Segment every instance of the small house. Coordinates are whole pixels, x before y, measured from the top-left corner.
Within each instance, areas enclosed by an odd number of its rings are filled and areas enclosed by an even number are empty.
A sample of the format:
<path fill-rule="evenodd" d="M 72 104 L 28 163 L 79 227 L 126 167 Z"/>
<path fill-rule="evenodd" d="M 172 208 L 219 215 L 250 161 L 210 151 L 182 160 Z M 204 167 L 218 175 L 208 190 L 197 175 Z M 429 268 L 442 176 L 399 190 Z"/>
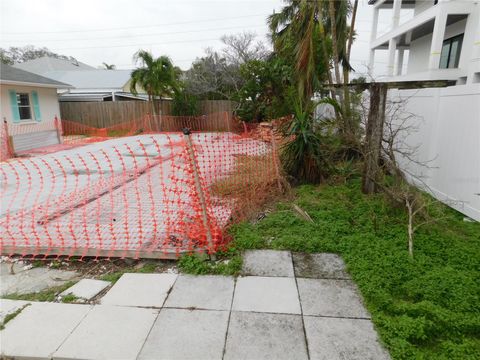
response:
<path fill-rule="evenodd" d="M 1 109 L 0 114 L 3 124 L 7 131 L 15 152 L 19 152 L 60 143 L 61 139 L 56 127 L 55 118 L 60 116 L 60 112 L 57 92 L 58 88 L 69 88 L 70 85 L 42 76 L 3 64 L 0 66 L 1 102 Z"/>

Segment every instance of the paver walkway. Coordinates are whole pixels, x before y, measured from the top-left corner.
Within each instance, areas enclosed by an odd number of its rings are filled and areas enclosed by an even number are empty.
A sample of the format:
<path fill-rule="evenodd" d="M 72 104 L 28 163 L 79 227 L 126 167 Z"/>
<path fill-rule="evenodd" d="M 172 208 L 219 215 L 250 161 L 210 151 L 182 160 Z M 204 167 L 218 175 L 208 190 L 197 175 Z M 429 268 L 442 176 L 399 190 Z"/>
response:
<path fill-rule="evenodd" d="M 389 359 L 389 355 L 379 343 L 373 325 L 354 284 L 349 278 L 342 260 L 334 254 L 306 255 L 280 251 L 261 250 L 247 252 L 244 257 L 244 276 L 238 278 L 219 276 L 199 276 L 164 274 L 126 274 L 107 292 L 98 305 L 84 305 L 49 303 L 31 303 L 1 331 L 1 354 L 7 357 L 18 357 L 42 359 L 193 359 L 198 360 L 209 359 L 363 359 Z M 13 311 L 17 306 L 13 301 L 1 306 Z"/>

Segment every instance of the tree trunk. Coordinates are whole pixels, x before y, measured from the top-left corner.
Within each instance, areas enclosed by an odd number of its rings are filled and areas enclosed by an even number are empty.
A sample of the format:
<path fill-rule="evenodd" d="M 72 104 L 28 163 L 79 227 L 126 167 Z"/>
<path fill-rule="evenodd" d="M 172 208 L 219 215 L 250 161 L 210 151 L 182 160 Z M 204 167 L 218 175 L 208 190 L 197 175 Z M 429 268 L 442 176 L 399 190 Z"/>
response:
<path fill-rule="evenodd" d="M 152 116 L 155 116 L 156 114 L 155 106 L 154 101 L 154 96 L 150 94 L 148 96 L 148 100 L 150 104 L 152 112 Z"/>
<path fill-rule="evenodd" d="M 348 42 L 347 51 L 346 56 L 348 61 L 350 61 L 351 49 L 353 42 L 353 33 L 354 35 L 356 17 L 358 6 L 358 0 L 355 0 L 352 12 L 352 16 L 350 30 Z"/>
<path fill-rule="evenodd" d="M 326 46 L 326 39 L 324 26 L 322 21 L 319 21 L 319 29 L 321 41 L 321 45 L 323 56 L 322 56 L 324 63 L 324 65 L 327 70 L 327 76 L 330 89 L 330 93 L 332 98 L 335 98 L 335 93 L 333 85 L 333 80 L 331 71 L 330 66 L 329 55 Z M 323 19 L 323 9 L 322 5 L 321 5 L 318 10 L 318 15 L 319 19 Z M 338 117 L 337 110 L 335 109 L 336 116 Z"/>
<path fill-rule="evenodd" d="M 332 42 L 333 59 L 335 75 L 335 83 L 340 84 L 342 80 L 340 75 L 339 62 L 338 40 L 337 36 L 336 25 L 336 19 L 335 0 L 329 0 L 329 6 L 330 26 Z M 342 131 L 345 133 L 346 114 L 343 112 L 340 120 L 341 124 Z M 338 92 L 340 103 L 342 108 L 345 109 L 344 104 L 344 94 L 340 91 Z M 338 93 L 335 90 L 334 93 Z"/>
<path fill-rule="evenodd" d="M 353 135 L 355 132 L 355 124 L 353 123 L 351 105 L 350 94 L 350 90 L 348 86 L 349 82 L 349 70 L 344 66 L 342 67 L 343 73 L 343 82 L 345 117 L 346 126 L 349 133 Z M 356 17 L 358 5 L 358 0 L 355 0 L 352 13 L 352 17 L 351 22 L 347 47 L 345 56 L 348 62 L 350 62 L 351 49 L 353 41 L 353 37 L 355 26 Z"/>
<path fill-rule="evenodd" d="M 379 163 L 381 156 L 383 134 L 383 130 L 385 119 L 385 110 L 388 86 L 384 83 L 376 83 L 370 85 L 370 106 L 366 128 L 365 142 L 364 147 L 364 166 L 362 184 L 362 191 L 367 194 L 373 194 L 377 189 L 376 183 L 380 180 L 380 168 Z"/>
<path fill-rule="evenodd" d="M 341 81 L 339 66 L 339 55 L 336 28 L 336 19 L 335 0 L 329 0 L 329 12 L 331 27 L 332 46 L 335 76 L 335 81 L 338 85 Z"/>

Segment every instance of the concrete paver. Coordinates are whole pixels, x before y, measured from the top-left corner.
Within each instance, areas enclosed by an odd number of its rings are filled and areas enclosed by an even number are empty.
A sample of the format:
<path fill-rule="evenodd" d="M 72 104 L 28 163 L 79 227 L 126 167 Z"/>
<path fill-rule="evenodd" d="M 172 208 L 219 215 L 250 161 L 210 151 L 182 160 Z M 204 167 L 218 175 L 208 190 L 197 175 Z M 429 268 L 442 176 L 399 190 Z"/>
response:
<path fill-rule="evenodd" d="M 99 305 L 94 307 L 91 311 L 69 337 L 60 347 L 53 357 L 54 360 L 69 359 L 86 359 L 90 360 L 117 359 L 127 360 L 136 358 L 158 314 L 158 310 L 129 307 Z"/>
<path fill-rule="evenodd" d="M 90 305 L 82 305 L 51 303 L 34 303 L 28 306 L 18 315 L 14 319 L 7 323 L 6 328 L 1 333 L 1 354 L 6 357 L 45 359 L 50 359 L 52 355 L 60 346 L 91 309 Z"/>
<path fill-rule="evenodd" d="M 244 270 L 269 275 L 238 277 L 177 275 L 173 274 L 124 274 L 102 299 L 102 305 L 78 305 L 55 303 L 33 303 L 7 324 L 5 329 L 0 333 L 2 357 L 66 360 L 133 359 L 143 360 L 164 359 L 180 360 L 227 359 L 261 359 L 389 360 L 389 354 L 380 344 L 368 312 L 354 283 L 349 279 L 342 260 L 335 254 L 293 254 L 293 260 L 283 252 L 268 251 L 248 252 Z M 107 284 L 84 280 L 65 292 L 75 291 L 76 296 L 94 297 L 91 284 L 98 290 Z M 20 307 L 28 302 L 0 300 L 0 318 Z M 294 270 L 297 277 L 290 277 Z M 290 269 L 285 265 L 290 260 Z"/>
<path fill-rule="evenodd" d="M 138 358 L 140 360 L 162 359 L 203 360 L 221 360 L 222 358 L 228 322 L 229 312 L 225 311 L 193 310 L 179 309 L 162 309 L 150 333 Z"/>
<path fill-rule="evenodd" d="M 4 321 L 5 317 L 9 314 L 11 314 L 28 304 L 30 303 L 27 301 L 16 300 L 0 299 L 0 323 Z"/>
<path fill-rule="evenodd" d="M 177 278 L 177 274 L 148 274 L 128 273 L 123 275 L 101 300 L 101 304 L 108 305 L 134 306 L 145 307 L 162 307 L 169 291 Z"/>
<path fill-rule="evenodd" d="M 236 285 L 232 309 L 235 311 L 246 311 L 276 313 L 301 314 L 300 304 L 296 284 L 294 278 L 272 277 L 264 277 L 251 276 L 238 278 Z"/>
<path fill-rule="evenodd" d="M 302 278 L 316 278 L 339 279 L 351 279 L 345 268 L 345 264 L 341 257 L 336 254 L 326 253 L 313 254 L 301 253 L 292 253 L 295 273 L 295 276 Z"/>
<path fill-rule="evenodd" d="M 367 318 L 371 317 L 365 308 L 353 282 L 346 280 L 316 279 L 304 279 L 298 278 L 297 282 L 304 315 L 329 316 L 340 317 Z"/>
<path fill-rule="evenodd" d="M 297 315 L 273 314 L 241 312 L 232 312 L 227 338 L 225 354 L 224 360 L 249 359 L 262 360 L 270 359 L 274 360 L 291 359 L 299 360 L 308 359 L 306 345 L 301 316 Z"/>
<path fill-rule="evenodd" d="M 96 296 L 102 291 L 108 287 L 111 283 L 107 281 L 104 281 L 92 279 L 82 279 L 77 283 L 60 294 L 61 296 L 65 296 L 69 294 L 73 295 L 80 299 L 90 300 Z"/>
<path fill-rule="evenodd" d="M 201 276 L 179 275 L 165 303 L 165 307 L 189 308 L 219 310 L 230 310 L 234 288 L 234 280 L 232 277 L 218 276 Z"/>
<path fill-rule="evenodd" d="M 242 273 L 245 275 L 262 276 L 289 277 L 293 277 L 294 273 L 291 253 L 288 251 L 260 250 L 256 250 L 252 251 L 245 251 L 243 259 Z"/>
<path fill-rule="evenodd" d="M 313 360 L 386 360 L 390 359 L 389 355 L 379 342 L 375 331 L 373 325 L 370 320 L 312 317 L 304 316 L 305 328 L 309 347 L 310 359 Z"/>
<path fill-rule="evenodd" d="M 56 269 L 51 269 L 44 267 L 28 268 L 24 269 L 23 265 L 14 264 L 14 274 L 10 274 L 9 269 L 10 264 L 4 263 L 0 263 L 0 297 L 9 294 L 24 294 L 38 292 L 50 287 L 63 285 L 64 283 L 77 277 L 79 275 L 75 272 Z"/>

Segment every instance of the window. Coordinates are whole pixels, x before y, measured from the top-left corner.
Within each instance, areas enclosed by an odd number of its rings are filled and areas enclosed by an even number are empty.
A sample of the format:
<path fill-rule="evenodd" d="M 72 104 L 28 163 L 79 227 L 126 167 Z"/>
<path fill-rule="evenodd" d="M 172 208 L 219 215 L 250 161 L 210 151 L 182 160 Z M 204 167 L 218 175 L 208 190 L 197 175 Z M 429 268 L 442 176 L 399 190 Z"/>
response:
<path fill-rule="evenodd" d="M 20 120 L 32 120 L 32 113 L 30 103 L 30 98 L 28 93 L 17 93 L 16 95 L 17 99 L 17 103 L 19 112 Z"/>
<path fill-rule="evenodd" d="M 444 40 L 442 48 L 439 67 L 444 69 L 449 68 L 458 68 L 460 58 L 461 50 L 463 39 L 463 34 L 456 36 L 449 39 Z"/>

